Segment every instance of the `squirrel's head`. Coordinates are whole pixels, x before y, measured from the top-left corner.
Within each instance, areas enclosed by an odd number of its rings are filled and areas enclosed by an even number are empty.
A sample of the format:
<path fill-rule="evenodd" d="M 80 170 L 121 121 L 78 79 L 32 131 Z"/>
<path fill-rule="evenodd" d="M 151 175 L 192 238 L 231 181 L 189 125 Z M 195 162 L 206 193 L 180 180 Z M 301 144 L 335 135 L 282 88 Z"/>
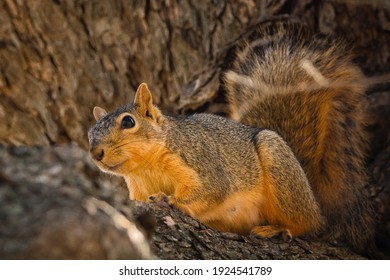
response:
<path fill-rule="evenodd" d="M 94 107 L 93 114 L 97 122 L 89 131 L 88 135 L 90 147 L 90 154 L 97 165 L 102 171 L 115 174 L 122 175 L 126 174 L 149 163 L 153 158 L 154 153 L 162 146 L 165 140 L 164 134 L 161 128 L 164 118 L 158 108 L 153 105 L 152 100 L 152 96 L 146 84 L 142 83 L 137 90 L 134 101 L 109 113 L 102 108 L 98 107 Z"/>

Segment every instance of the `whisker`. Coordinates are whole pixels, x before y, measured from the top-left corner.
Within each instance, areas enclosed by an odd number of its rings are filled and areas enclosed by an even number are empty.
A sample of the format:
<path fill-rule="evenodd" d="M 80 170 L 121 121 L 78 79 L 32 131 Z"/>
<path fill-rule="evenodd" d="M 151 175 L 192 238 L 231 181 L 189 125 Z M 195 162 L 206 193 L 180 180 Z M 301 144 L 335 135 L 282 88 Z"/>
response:
<path fill-rule="evenodd" d="M 143 163 L 138 167 L 140 168 L 144 168 L 152 165 L 152 163 L 156 158 L 155 153 L 156 155 L 156 151 L 157 150 L 153 149 L 151 151 L 147 152 L 147 156 L 145 156 L 141 153 L 136 150 L 138 149 L 134 149 L 130 152 L 125 149 L 121 149 L 125 146 L 140 143 L 145 143 L 145 141 L 141 139 L 128 140 L 126 139 L 128 141 L 119 141 L 119 144 L 115 145 L 111 147 L 111 152 L 115 155 L 120 156 L 124 156 L 129 158 L 136 157 L 143 159 Z M 152 145 L 159 147 L 163 149 L 167 147 L 163 144 L 156 141 Z"/>

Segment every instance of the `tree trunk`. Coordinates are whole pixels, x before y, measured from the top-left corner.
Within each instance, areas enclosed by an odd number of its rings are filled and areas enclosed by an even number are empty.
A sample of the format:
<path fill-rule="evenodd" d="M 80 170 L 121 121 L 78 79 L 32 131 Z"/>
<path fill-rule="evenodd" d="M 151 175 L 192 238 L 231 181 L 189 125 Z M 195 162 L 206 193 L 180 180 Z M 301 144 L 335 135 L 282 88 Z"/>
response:
<path fill-rule="evenodd" d="M 0 259 L 129 259 L 151 258 L 174 259 L 358 259 L 362 258 L 339 244 L 331 244 L 319 241 L 296 239 L 289 243 L 276 238 L 264 240 L 249 236 L 221 233 L 205 227 L 180 211 L 163 204 L 144 203 L 129 201 L 127 192 L 121 180 L 114 180 L 101 174 L 89 159 L 85 151 L 75 146 L 63 146 L 51 148 L 0 148 L 0 164 L 7 167 L 0 171 Z M 139 243 L 139 235 L 143 241 Z"/>
<path fill-rule="evenodd" d="M 175 210 L 157 205 L 137 205 L 127 202 L 126 195 L 106 187 L 114 178 L 102 179 L 90 165 L 85 152 L 74 147 L 56 147 L 72 142 L 83 148 L 87 147 L 87 131 L 93 122 L 92 109 L 96 104 L 110 110 L 131 100 L 138 83 L 147 82 L 153 93 L 155 102 L 166 112 L 176 114 L 199 112 L 226 114 L 226 104 L 219 76 L 229 65 L 235 44 L 240 37 L 261 22 L 275 16 L 292 16 L 306 22 L 315 31 L 340 35 L 350 41 L 356 54 L 356 61 L 368 76 L 390 72 L 390 6 L 388 1 L 315 1 L 311 0 L 181 1 L 109 1 L 91 0 L 87 1 L 55 0 L 30 1 L 0 0 L 0 144 L 23 148 L 1 147 L 0 198 L 0 218 L 15 216 L 20 223 L 11 224 L 8 232 L 0 227 L 0 255 L 10 258 L 46 258 L 35 254 L 34 248 L 56 246 L 53 236 L 55 230 L 73 227 L 79 216 L 86 220 L 85 227 L 66 237 L 71 241 L 63 243 L 62 254 L 51 255 L 50 258 L 87 258 L 93 256 L 104 258 L 148 258 L 154 255 L 163 258 L 275 258 L 359 258 L 339 245 L 299 239 L 287 244 L 276 239 L 266 240 L 222 234 L 206 228 Z M 379 246 L 390 256 L 390 167 L 390 86 L 386 84 L 370 89 L 367 107 L 370 113 L 369 132 L 371 136 L 371 148 L 368 164 L 371 177 L 370 188 L 376 207 L 379 232 Z M 152 252 L 148 251 L 146 243 L 133 245 L 124 233 L 133 223 L 132 212 L 136 213 L 146 210 L 156 215 L 158 229 L 150 241 Z M 96 232 L 96 241 L 87 246 L 84 254 L 72 251 L 73 238 L 84 238 L 88 232 Z M 46 222 L 35 217 L 50 220 L 57 215 L 65 222 L 54 229 L 45 229 Z M 127 226 L 118 229 L 112 219 L 116 215 L 128 221 Z M 40 215 L 34 216 L 26 205 L 31 198 L 37 204 L 31 205 Z M 55 210 L 52 218 L 47 211 L 53 208 L 51 204 L 39 204 L 42 199 L 53 203 Z M 120 251 L 125 246 L 133 246 L 130 255 Z M 99 239 L 97 232 L 105 232 L 109 241 Z M 67 153 L 76 153 L 80 158 L 66 158 Z M 65 197 L 64 202 L 57 201 L 52 194 Z M 21 228 L 23 233 L 14 238 L 10 236 Z M 75 187 L 88 189 L 77 194 Z M 35 164 L 39 165 L 34 173 L 30 170 Z M 48 147 L 44 149 L 31 147 L 36 145 Z M 74 206 L 83 202 L 81 209 Z M 90 194 L 99 200 L 90 199 Z"/>

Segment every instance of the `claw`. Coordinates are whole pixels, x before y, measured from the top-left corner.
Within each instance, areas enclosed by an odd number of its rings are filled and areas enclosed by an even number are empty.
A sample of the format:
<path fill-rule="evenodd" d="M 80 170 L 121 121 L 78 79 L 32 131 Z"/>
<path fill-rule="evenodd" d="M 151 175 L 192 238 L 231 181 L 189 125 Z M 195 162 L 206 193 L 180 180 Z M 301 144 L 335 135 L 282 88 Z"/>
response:
<path fill-rule="evenodd" d="M 161 192 L 159 192 L 159 193 L 151 195 L 148 197 L 148 201 L 150 202 L 154 202 L 167 201 L 167 195 L 165 193 Z"/>
<path fill-rule="evenodd" d="M 165 203 L 169 205 L 170 206 L 172 206 L 176 204 L 176 199 L 174 195 L 170 195 L 168 196 L 164 193 L 162 192 L 157 193 L 159 194 L 150 195 L 148 198 L 148 202 L 159 203 Z"/>
<path fill-rule="evenodd" d="M 269 238 L 274 236 L 278 236 L 282 238 L 284 242 L 291 242 L 293 238 L 292 234 L 291 233 L 288 229 L 278 226 L 266 225 L 268 226 L 257 226 L 252 229 L 251 232 L 252 233 L 259 236 L 263 238 Z"/>
<path fill-rule="evenodd" d="M 293 240 L 293 236 L 291 235 L 290 231 L 286 229 L 285 231 L 281 232 L 281 236 L 283 240 L 283 241 L 287 242 L 291 242 Z"/>

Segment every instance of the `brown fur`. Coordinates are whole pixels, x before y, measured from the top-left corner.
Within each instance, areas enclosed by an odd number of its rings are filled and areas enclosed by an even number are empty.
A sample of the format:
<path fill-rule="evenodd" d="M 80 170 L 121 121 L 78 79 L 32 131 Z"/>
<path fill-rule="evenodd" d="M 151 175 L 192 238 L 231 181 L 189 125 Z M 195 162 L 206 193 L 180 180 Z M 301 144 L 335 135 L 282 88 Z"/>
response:
<path fill-rule="evenodd" d="M 89 131 L 90 149 L 91 155 L 101 170 L 125 177 L 130 193 L 130 198 L 143 201 L 158 200 L 168 197 L 168 202 L 205 224 L 219 230 L 247 234 L 251 232 L 264 237 L 280 234 L 287 238 L 328 232 L 332 238 L 339 238 L 347 241 L 359 252 L 364 251 L 372 239 L 374 228 L 367 200 L 363 195 L 366 181 L 364 166 L 365 142 L 362 75 L 359 69 L 353 65 L 341 42 L 313 36 L 299 24 L 277 23 L 258 30 L 252 43 L 244 43 L 238 52 L 236 61 L 232 70 L 226 73 L 225 82 L 232 114 L 236 120 L 252 126 L 243 125 L 218 116 L 201 114 L 179 118 L 164 116 L 152 102 L 152 96 L 145 83 L 140 85 L 134 101 L 107 114 L 102 108 L 93 109 L 97 122 Z"/>
<path fill-rule="evenodd" d="M 318 232 L 322 225 L 322 217 L 319 210 L 319 207 L 310 188 L 309 184 L 303 171 L 291 150 L 281 138 L 276 133 L 266 130 L 259 133 L 258 150 L 261 157 L 261 170 L 263 170 L 263 174 L 262 178 L 265 191 L 264 196 L 266 198 L 263 213 L 270 225 L 273 225 L 293 236 L 298 236 L 308 232 L 312 234 Z M 264 233 L 258 226 L 255 230 L 259 235 L 260 230 Z M 272 232 L 277 230 L 273 229 Z"/>
<path fill-rule="evenodd" d="M 136 94 L 135 102 L 108 114 L 102 109 L 93 109 L 98 122 L 89 132 L 91 154 L 99 168 L 106 172 L 123 176 L 129 188 L 130 198 L 142 201 L 159 200 L 168 197 L 168 202 L 207 225 L 216 229 L 244 234 L 255 233 L 263 237 L 269 237 L 281 233 L 289 237 L 315 233 L 320 229 L 322 222 L 320 211 L 303 171 L 291 150 L 275 132 L 248 127 L 217 116 L 202 114 L 181 118 L 164 117 L 151 102 L 151 94 L 145 84 L 141 84 Z M 121 127 L 123 119 L 129 116 L 135 121 L 133 125 L 125 128 Z M 301 209 L 296 205 L 305 205 L 305 210 Z"/>
<path fill-rule="evenodd" d="M 250 125 L 275 131 L 285 140 L 294 152 L 303 168 L 323 214 L 326 218 L 326 231 L 330 236 L 347 241 L 357 250 L 363 252 L 373 240 L 374 227 L 370 206 L 366 197 L 364 188 L 367 182 L 364 167 L 364 161 L 367 138 L 364 129 L 366 115 L 364 109 L 364 78 L 359 68 L 351 62 L 351 57 L 341 40 L 313 35 L 303 25 L 286 22 L 280 22 L 272 25 L 267 25 L 256 31 L 256 35 L 262 39 L 251 43 L 244 43 L 238 51 L 236 60 L 232 70 L 226 74 L 225 81 L 232 117 L 238 121 Z M 239 77 L 245 81 L 241 83 Z"/>

